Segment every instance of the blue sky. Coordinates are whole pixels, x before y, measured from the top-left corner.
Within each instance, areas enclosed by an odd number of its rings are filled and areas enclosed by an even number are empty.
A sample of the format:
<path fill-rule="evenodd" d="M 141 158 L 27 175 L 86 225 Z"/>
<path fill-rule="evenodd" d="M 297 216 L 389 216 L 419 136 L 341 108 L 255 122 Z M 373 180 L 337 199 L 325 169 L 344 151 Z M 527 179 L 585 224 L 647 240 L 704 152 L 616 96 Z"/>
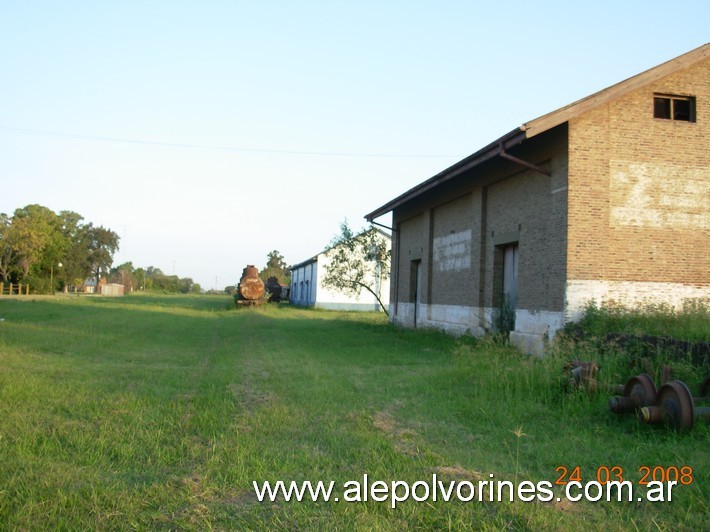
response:
<path fill-rule="evenodd" d="M 710 41 L 710 3 L 706 1 L 488 2 L 369 2 L 276 2 L 204 1 L 43 2 L 0 1 L 0 213 L 36 202 L 57 211 L 74 210 L 93 223 L 106 225 L 121 235 L 121 248 L 115 259 L 192 278 L 207 289 L 236 283 L 245 264 L 264 265 L 268 251 L 278 249 L 289 263 L 301 262 L 324 248 L 346 218 L 356 228 L 365 224 L 362 216 L 517 126 Z"/>

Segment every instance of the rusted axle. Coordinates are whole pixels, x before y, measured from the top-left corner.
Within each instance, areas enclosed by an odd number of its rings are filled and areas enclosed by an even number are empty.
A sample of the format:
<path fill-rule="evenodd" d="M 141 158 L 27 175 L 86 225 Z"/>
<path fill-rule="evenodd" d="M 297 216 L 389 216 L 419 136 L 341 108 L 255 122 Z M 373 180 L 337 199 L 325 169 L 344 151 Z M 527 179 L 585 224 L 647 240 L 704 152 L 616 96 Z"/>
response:
<path fill-rule="evenodd" d="M 609 410 L 616 413 L 629 413 L 645 406 L 654 404 L 656 400 L 657 391 L 652 379 L 649 374 L 643 373 L 629 379 L 624 387 L 622 395 L 618 395 L 614 396 L 609 399 Z"/>
<path fill-rule="evenodd" d="M 681 380 L 674 380 L 662 386 L 658 391 L 655 405 L 645 406 L 640 409 L 640 418 L 647 423 L 660 423 L 665 422 L 671 427 L 679 431 L 686 431 L 692 429 L 697 419 L 705 419 L 710 420 L 710 407 L 696 407 L 694 403 L 700 400 L 707 400 L 705 397 L 693 398 L 687 386 Z"/>
<path fill-rule="evenodd" d="M 578 389 L 583 388 L 592 393 L 597 388 L 597 381 L 596 376 L 599 368 L 595 362 L 590 361 L 573 360 L 566 364 L 564 370 L 568 371 L 571 378 L 570 383 L 574 388 Z"/>

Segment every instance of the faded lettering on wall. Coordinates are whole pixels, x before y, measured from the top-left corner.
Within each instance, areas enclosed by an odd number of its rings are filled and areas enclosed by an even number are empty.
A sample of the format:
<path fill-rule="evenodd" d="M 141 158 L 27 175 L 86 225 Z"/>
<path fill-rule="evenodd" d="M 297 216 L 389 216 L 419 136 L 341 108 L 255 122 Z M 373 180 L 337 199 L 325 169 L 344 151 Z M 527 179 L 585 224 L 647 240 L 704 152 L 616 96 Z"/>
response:
<path fill-rule="evenodd" d="M 634 163 L 626 161 L 611 161 L 610 223 L 614 226 L 633 226 L 659 228 L 692 229 L 710 229 L 710 215 L 707 210 L 710 194 L 710 169 L 697 167 L 685 167 L 670 165 Z"/>
<path fill-rule="evenodd" d="M 433 260 L 434 266 L 437 270 L 446 272 L 468 269 L 471 267 L 471 246 L 472 230 L 467 230 L 440 237 L 434 238 L 433 245 Z"/>

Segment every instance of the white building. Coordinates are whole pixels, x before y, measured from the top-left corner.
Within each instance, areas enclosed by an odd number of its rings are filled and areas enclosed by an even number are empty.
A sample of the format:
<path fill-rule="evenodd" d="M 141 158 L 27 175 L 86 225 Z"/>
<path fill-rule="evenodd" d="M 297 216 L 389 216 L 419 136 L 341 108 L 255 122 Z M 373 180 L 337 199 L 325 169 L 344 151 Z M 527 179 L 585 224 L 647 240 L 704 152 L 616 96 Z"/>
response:
<path fill-rule="evenodd" d="M 330 249 L 326 249 L 318 254 L 302 262 L 291 267 L 290 303 L 294 305 L 313 307 L 332 310 L 381 311 L 381 307 L 374 295 L 364 288 L 355 297 L 323 286 L 322 281 L 325 275 L 327 265 L 330 263 L 329 253 Z M 385 307 L 389 307 L 390 284 L 388 279 L 372 278 L 368 285 L 373 287 L 378 294 Z M 389 234 L 377 230 L 380 235 L 387 240 L 388 249 L 391 249 L 391 238 Z"/>

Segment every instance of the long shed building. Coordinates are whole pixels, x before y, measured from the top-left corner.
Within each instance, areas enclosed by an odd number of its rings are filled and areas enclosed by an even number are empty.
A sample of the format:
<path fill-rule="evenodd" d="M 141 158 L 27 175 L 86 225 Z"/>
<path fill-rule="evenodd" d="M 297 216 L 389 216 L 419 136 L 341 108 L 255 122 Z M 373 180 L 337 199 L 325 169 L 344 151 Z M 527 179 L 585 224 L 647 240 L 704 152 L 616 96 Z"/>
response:
<path fill-rule="evenodd" d="M 510 340 L 528 352 L 543 353 L 547 343 L 566 322 L 579 318 L 587 302 L 619 302 L 630 306 L 643 302 L 661 302 L 680 307 L 687 299 L 710 299 L 710 43 L 567 106 L 526 123 L 366 215 L 368 222 L 392 211 L 394 232 L 390 305 L 391 321 L 409 327 L 427 326 L 480 335 L 492 329 L 497 315 L 509 308 L 514 318 Z"/>

